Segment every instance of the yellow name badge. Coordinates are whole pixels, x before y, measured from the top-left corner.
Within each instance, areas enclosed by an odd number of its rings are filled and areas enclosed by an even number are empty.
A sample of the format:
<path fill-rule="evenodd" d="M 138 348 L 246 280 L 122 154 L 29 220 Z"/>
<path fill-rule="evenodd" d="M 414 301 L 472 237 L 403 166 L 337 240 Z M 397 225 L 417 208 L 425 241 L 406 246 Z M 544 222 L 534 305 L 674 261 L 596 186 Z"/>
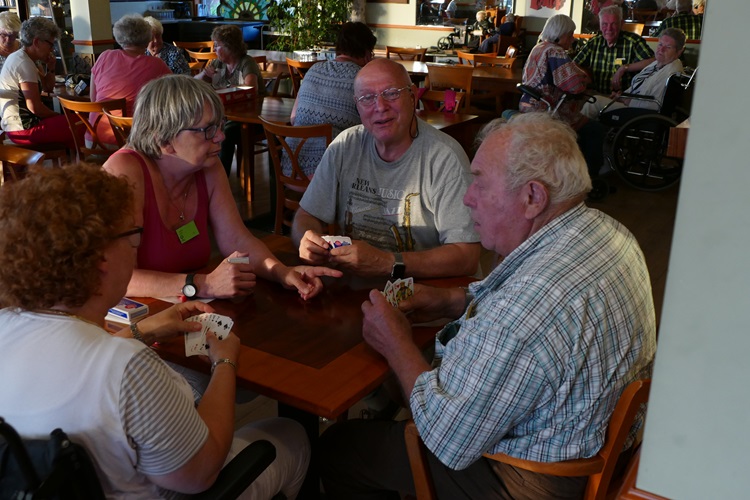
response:
<path fill-rule="evenodd" d="M 199 235 L 199 232 L 196 225 L 194 221 L 191 221 L 186 224 L 176 229 L 176 233 L 181 243 L 183 244 L 189 241 Z"/>

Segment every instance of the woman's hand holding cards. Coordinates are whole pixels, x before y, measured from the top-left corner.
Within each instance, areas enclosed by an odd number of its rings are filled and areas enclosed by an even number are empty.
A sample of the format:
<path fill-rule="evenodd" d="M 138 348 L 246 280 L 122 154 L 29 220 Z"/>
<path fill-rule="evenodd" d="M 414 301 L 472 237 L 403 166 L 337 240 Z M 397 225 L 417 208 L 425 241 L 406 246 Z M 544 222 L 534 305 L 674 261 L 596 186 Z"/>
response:
<path fill-rule="evenodd" d="M 212 272 L 207 275 L 196 275 L 195 279 L 199 292 L 199 297 L 214 298 L 229 298 L 248 295 L 252 294 L 256 283 L 256 278 L 252 264 L 246 263 L 232 262 L 232 260 L 238 261 L 243 257 L 247 258 L 249 254 L 242 254 L 238 252 L 233 252 L 228 258 L 224 259 Z"/>
<path fill-rule="evenodd" d="M 188 302 L 177 304 L 163 311 L 145 318 L 138 322 L 138 327 L 144 337 L 147 344 L 162 341 L 176 336 L 186 332 L 191 332 L 200 331 L 202 327 L 199 323 L 185 320 L 200 313 L 212 313 L 214 310 L 210 305 L 197 301 Z"/>

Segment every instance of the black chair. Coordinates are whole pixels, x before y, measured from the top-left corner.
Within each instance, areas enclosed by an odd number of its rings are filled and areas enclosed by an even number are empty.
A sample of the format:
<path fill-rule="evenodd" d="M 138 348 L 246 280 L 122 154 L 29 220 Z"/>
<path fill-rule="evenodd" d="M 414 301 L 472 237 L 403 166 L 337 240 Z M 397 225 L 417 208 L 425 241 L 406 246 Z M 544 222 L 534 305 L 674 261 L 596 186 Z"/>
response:
<path fill-rule="evenodd" d="M 48 439 L 22 439 L 13 428 L 0 417 L 0 498 L 13 498 L 36 499 L 58 498 L 66 500 L 97 500 L 105 498 L 96 471 L 88 454 L 82 446 L 72 442 L 61 429 L 54 430 Z M 251 444 L 243 450 L 222 469 L 213 485 L 207 491 L 187 497 L 201 500 L 236 499 L 276 458 L 276 448 L 268 441 L 262 440 Z"/>

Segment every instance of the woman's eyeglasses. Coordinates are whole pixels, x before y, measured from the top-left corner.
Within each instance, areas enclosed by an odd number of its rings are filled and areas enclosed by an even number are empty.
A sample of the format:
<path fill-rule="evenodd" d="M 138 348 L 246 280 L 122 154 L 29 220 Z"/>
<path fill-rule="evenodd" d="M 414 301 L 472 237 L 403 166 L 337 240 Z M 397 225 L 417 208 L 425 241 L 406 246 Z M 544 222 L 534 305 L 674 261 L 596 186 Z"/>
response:
<path fill-rule="evenodd" d="M 137 248 L 140 246 L 142 234 L 144 230 L 144 228 L 140 226 L 136 226 L 136 227 L 132 229 L 118 234 L 113 237 L 113 239 L 128 238 L 129 243 L 133 248 Z"/>
<path fill-rule="evenodd" d="M 390 88 L 376 94 L 368 94 L 355 98 L 356 103 L 365 107 L 369 107 L 374 105 L 378 97 L 382 96 L 387 101 L 396 101 L 401 95 L 404 90 L 411 90 L 411 85 L 400 88 Z"/>
<path fill-rule="evenodd" d="M 213 124 L 203 128 L 185 128 L 180 130 L 183 131 L 203 132 L 206 140 L 210 140 L 214 138 L 218 131 L 223 131 L 227 121 L 225 117 L 221 122 L 217 124 Z"/>

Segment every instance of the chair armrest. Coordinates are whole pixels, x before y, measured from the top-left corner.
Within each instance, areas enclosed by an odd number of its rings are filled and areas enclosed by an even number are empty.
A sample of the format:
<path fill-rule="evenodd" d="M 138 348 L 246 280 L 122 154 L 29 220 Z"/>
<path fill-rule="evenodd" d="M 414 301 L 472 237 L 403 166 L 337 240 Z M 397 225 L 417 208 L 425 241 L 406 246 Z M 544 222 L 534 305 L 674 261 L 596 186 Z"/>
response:
<path fill-rule="evenodd" d="M 521 459 L 504 454 L 499 453 L 497 454 L 484 454 L 483 456 L 488 459 L 508 464 L 514 467 L 537 473 L 559 476 L 573 477 L 578 476 L 586 476 L 601 472 L 604 466 L 604 459 L 598 455 L 590 458 L 586 458 L 556 462 L 539 462 Z"/>
<path fill-rule="evenodd" d="M 191 499 L 202 500 L 235 499 L 276 459 L 276 450 L 273 444 L 265 440 L 260 440 L 252 443 L 245 448 L 226 465 L 222 469 L 213 485 L 204 492 L 190 496 Z"/>

